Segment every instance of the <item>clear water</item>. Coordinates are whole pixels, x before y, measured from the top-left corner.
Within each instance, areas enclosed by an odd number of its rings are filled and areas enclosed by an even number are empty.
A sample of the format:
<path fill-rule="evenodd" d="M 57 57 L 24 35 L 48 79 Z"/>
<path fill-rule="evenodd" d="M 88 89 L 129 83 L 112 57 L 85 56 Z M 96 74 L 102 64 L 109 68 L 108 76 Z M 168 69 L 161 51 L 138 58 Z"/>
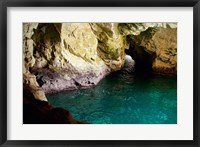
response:
<path fill-rule="evenodd" d="M 98 85 L 93 88 L 84 90 L 80 90 L 64 92 L 48 96 L 49 102 L 55 106 L 64 108 L 70 111 L 77 120 L 84 121 L 94 124 L 177 124 L 177 81 L 176 77 L 169 77 L 150 75 L 146 74 L 146 75 L 135 74 L 134 69 L 131 62 L 126 62 L 125 67 L 120 71 L 112 74 L 104 78 Z"/>

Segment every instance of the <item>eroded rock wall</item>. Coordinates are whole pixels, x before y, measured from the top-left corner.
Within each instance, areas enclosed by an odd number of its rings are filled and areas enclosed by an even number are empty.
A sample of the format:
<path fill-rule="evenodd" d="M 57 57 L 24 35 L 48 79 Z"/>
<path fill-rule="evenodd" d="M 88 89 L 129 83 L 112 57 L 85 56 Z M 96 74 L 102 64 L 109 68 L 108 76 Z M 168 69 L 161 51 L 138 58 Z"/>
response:
<path fill-rule="evenodd" d="M 37 100 L 47 101 L 47 99 L 44 92 L 39 85 L 36 80 L 36 76 L 34 74 L 30 73 L 29 69 L 34 66 L 35 62 L 35 59 L 33 54 L 34 50 L 34 42 L 32 38 L 33 33 L 34 35 L 34 30 L 37 28 L 38 24 L 39 23 L 24 23 L 23 26 L 23 62 L 23 84 L 34 96 Z"/>
<path fill-rule="evenodd" d="M 166 74 L 176 73 L 177 42 L 176 24 L 172 23 L 53 23 L 25 23 L 23 27 L 24 34 L 23 43 L 24 67 L 23 71 L 24 77 L 24 83 L 32 90 L 36 97 L 41 97 L 38 99 L 46 100 L 45 93 L 58 92 L 64 90 L 70 90 L 90 87 L 95 85 L 105 76 L 111 72 L 119 70 L 123 67 L 125 58 L 125 49 L 129 49 L 129 52 L 136 61 L 141 61 L 141 65 L 146 63 L 157 73 L 162 73 Z"/>
<path fill-rule="evenodd" d="M 97 50 L 98 41 L 89 24 L 87 23 L 64 23 L 60 24 L 40 24 L 37 29 L 33 37 L 35 44 L 35 53 L 34 55 L 36 62 L 34 66 L 31 71 L 33 73 L 37 76 L 37 80 L 44 91 L 47 93 L 55 92 L 65 90 L 70 90 L 82 88 L 85 88 L 96 85 L 104 76 L 108 74 L 111 70 L 105 63 L 98 55 Z"/>
<path fill-rule="evenodd" d="M 107 65 L 114 71 L 120 70 L 123 66 L 125 57 L 124 49 L 125 49 L 127 45 L 125 36 L 121 34 L 120 33 L 118 29 L 118 24 L 116 23 L 90 23 L 91 28 L 98 40 L 98 44 L 97 49 L 98 55 L 106 64 Z"/>
<path fill-rule="evenodd" d="M 176 75 L 177 71 L 177 29 L 175 28 L 169 28 L 171 27 L 163 28 L 164 27 L 152 28 L 153 27 L 149 28 L 145 31 L 141 33 L 137 36 L 131 36 L 132 43 L 134 44 L 135 48 L 139 48 L 149 54 L 152 58 L 152 68 L 155 73 L 165 74 L 169 75 L 168 74 Z"/>

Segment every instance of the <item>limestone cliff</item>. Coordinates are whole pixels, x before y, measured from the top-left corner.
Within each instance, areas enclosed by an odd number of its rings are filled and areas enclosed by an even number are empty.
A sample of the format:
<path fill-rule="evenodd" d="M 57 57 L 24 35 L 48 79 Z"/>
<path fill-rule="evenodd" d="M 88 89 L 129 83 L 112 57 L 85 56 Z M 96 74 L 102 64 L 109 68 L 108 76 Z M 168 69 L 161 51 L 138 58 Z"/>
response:
<path fill-rule="evenodd" d="M 110 72 L 110 69 L 105 63 L 98 55 L 97 50 L 98 41 L 89 24 L 87 23 L 63 23 L 61 24 L 40 24 L 34 34 L 33 39 L 35 43 L 34 57 L 36 62 L 34 66 L 31 71 L 33 73 L 37 76 L 37 80 L 42 88 L 46 93 L 57 92 L 57 91 L 77 89 L 80 88 L 84 88 L 95 85 L 106 75 Z"/>
<path fill-rule="evenodd" d="M 146 64 L 157 73 L 176 73 L 176 51 L 177 53 L 176 40 L 177 36 L 176 29 L 176 24 L 172 23 L 38 23 L 24 23 L 23 28 L 23 47 L 24 65 L 23 74 L 24 84 L 31 89 L 37 99 L 46 100 L 45 93 L 50 93 L 65 90 L 70 90 L 90 87 L 97 84 L 102 78 L 111 72 L 119 70 L 123 67 L 126 53 L 131 55 L 141 67 Z"/>

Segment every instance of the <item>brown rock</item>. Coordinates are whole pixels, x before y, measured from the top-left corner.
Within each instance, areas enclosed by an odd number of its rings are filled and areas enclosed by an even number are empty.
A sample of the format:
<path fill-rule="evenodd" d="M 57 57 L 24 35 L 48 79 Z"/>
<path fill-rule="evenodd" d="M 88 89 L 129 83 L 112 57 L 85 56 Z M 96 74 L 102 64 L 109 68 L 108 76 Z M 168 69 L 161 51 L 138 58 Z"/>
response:
<path fill-rule="evenodd" d="M 56 108 L 49 103 L 48 102 L 35 99 L 32 93 L 30 92 L 25 88 L 24 89 L 23 96 L 24 94 L 23 101 L 23 123 L 26 124 L 88 124 L 85 122 L 83 122 L 75 120 L 72 115 L 69 111 L 62 108 Z"/>
<path fill-rule="evenodd" d="M 177 70 L 177 29 L 175 28 L 150 28 L 148 29 L 140 34 L 140 35 L 132 37 L 133 43 L 135 46 L 139 46 L 143 48 L 150 56 L 151 54 L 154 59 L 152 62 L 152 67 L 153 71 L 157 73 L 168 74 L 176 74 Z"/>

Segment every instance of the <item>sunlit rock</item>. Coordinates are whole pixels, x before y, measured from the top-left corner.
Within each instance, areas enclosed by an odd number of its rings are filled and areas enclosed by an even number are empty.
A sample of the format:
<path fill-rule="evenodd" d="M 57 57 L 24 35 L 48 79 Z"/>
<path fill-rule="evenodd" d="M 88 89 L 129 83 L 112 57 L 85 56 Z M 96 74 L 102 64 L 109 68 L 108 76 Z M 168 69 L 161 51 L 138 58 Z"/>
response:
<path fill-rule="evenodd" d="M 122 68 L 124 61 L 125 55 L 124 50 L 127 44 L 126 43 L 126 38 L 122 35 L 120 33 L 118 29 L 118 24 L 116 23 L 90 23 L 92 31 L 93 31 L 96 36 L 98 40 L 98 45 L 97 52 L 98 50 L 98 55 L 112 70 L 116 71 Z"/>
<path fill-rule="evenodd" d="M 84 88 L 96 85 L 102 78 L 110 72 L 110 69 L 100 57 L 98 56 L 97 49 L 98 42 L 96 37 L 91 29 L 90 25 L 87 23 L 63 23 L 61 24 L 40 24 L 34 34 L 33 39 L 35 43 L 35 55 L 36 62 L 32 71 L 38 78 L 41 82 L 41 86 L 46 93 L 48 93 L 65 90 L 70 90 L 75 89 Z"/>
<path fill-rule="evenodd" d="M 150 28 L 140 34 L 141 35 L 135 36 L 131 36 L 132 42 L 134 45 L 136 49 L 140 48 L 141 52 L 145 51 L 147 55 L 147 52 L 152 58 L 152 68 L 155 73 L 168 74 L 176 74 L 177 70 L 177 29 L 175 28 L 163 28 L 160 27 L 156 28 Z M 138 54 L 134 55 L 137 56 L 137 55 Z"/>

